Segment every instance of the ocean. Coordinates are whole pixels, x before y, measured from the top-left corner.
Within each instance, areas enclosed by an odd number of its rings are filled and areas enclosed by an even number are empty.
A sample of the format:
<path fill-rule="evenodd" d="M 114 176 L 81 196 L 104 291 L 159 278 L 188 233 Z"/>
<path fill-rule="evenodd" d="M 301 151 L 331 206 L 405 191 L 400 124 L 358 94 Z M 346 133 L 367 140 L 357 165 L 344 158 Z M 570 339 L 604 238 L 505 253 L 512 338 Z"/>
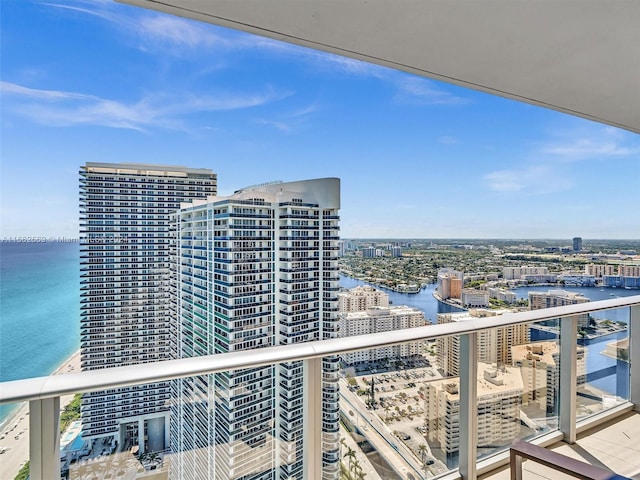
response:
<path fill-rule="evenodd" d="M 38 243 L 0 242 L 0 382 L 48 375 L 58 368 L 66 359 L 79 349 L 80 340 L 79 267 L 79 243 L 45 242 Z M 7 417 L 17 405 L 0 405 L 0 425 Z"/>

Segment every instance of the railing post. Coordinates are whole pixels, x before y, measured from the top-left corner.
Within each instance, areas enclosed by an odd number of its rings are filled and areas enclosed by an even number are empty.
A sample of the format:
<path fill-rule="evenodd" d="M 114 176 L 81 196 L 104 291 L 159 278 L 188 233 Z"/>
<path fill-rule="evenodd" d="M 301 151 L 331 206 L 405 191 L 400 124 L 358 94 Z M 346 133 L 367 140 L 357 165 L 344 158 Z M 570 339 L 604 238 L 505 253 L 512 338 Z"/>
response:
<path fill-rule="evenodd" d="M 634 410 L 640 413 L 640 305 L 634 305 L 630 307 L 630 316 L 628 328 L 629 336 L 629 370 L 630 378 L 629 395 L 630 401 L 635 405 Z"/>
<path fill-rule="evenodd" d="M 303 385 L 304 391 L 303 395 L 304 405 L 304 424 L 303 431 L 305 451 L 303 460 L 305 479 L 313 480 L 322 478 L 322 358 L 314 358 L 303 361 L 303 374 L 304 378 Z"/>
<path fill-rule="evenodd" d="M 577 336 L 578 316 L 573 316 L 560 318 L 560 355 L 559 390 L 558 394 L 559 402 L 559 428 L 563 435 L 563 440 L 568 443 L 572 444 L 576 442 L 576 406 L 577 384 Z"/>
<path fill-rule="evenodd" d="M 29 448 L 30 462 L 29 467 L 31 480 L 60 480 L 60 434 L 59 429 L 60 397 L 42 399 L 29 401 Z"/>
<path fill-rule="evenodd" d="M 477 332 L 460 335 L 460 379 L 459 416 L 460 420 L 459 439 L 459 470 L 461 477 L 465 480 L 475 480 L 477 476 L 477 470 L 476 466 L 477 456 L 477 373 L 478 366 L 477 361 Z"/>

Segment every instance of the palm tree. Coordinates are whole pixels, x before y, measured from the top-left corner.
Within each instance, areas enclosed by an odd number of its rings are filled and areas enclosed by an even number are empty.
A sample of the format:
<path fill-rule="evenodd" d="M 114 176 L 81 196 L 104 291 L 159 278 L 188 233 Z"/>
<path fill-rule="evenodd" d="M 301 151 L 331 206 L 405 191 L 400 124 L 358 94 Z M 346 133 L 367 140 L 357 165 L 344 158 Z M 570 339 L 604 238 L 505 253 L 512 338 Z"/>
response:
<path fill-rule="evenodd" d="M 340 436 L 340 458 L 342 458 L 343 447 L 347 447 L 346 440 L 345 442 L 345 437 Z"/>
<path fill-rule="evenodd" d="M 348 457 L 349 467 L 349 473 L 351 473 L 352 465 L 352 461 L 356 459 L 356 457 L 355 450 L 348 446 L 347 447 L 348 450 L 344 457 Z"/>
<path fill-rule="evenodd" d="M 418 447 L 418 451 L 420 452 L 422 461 L 422 467 L 425 472 L 425 474 L 427 473 L 426 454 L 428 450 L 427 445 L 423 443 L 421 443 Z"/>
<path fill-rule="evenodd" d="M 356 459 L 354 459 L 352 467 L 354 472 L 356 472 L 358 470 L 362 470 L 362 468 L 359 461 Z M 350 471 L 351 473 L 351 469 L 350 467 Z"/>

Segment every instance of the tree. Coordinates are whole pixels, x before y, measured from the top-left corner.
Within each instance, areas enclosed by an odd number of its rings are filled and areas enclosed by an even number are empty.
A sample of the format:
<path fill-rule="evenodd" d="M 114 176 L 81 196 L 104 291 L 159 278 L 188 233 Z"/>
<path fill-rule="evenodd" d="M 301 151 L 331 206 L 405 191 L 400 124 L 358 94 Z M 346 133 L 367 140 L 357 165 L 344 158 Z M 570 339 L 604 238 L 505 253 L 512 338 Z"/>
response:
<path fill-rule="evenodd" d="M 428 449 L 427 448 L 426 444 L 422 443 L 418 446 L 418 450 L 421 455 L 421 459 L 423 464 L 423 469 L 426 465 L 426 453 Z"/>
<path fill-rule="evenodd" d="M 349 467 L 349 473 L 351 473 L 352 465 L 352 461 L 355 460 L 356 456 L 355 451 L 351 447 L 347 446 L 348 451 L 347 452 L 344 456 L 343 458 L 348 457 Z"/>

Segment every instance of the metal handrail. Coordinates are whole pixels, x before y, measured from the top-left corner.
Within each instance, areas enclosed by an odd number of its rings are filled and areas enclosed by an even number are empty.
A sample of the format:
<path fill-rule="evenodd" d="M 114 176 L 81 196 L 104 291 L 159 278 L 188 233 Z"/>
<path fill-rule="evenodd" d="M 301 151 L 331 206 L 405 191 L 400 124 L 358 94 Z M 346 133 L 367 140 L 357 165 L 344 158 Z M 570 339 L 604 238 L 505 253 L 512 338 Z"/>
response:
<path fill-rule="evenodd" d="M 640 295 L 572 305 L 506 314 L 457 322 L 349 337 L 221 354 L 102 369 L 4 382 L 0 383 L 0 404 L 58 397 L 63 395 L 88 392 L 156 382 L 246 368 L 253 368 L 281 363 L 343 354 L 355 351 L 455 335 L 461 335 L 489 329 L 572 316 L 612 309 L 640 305 Z"/>

